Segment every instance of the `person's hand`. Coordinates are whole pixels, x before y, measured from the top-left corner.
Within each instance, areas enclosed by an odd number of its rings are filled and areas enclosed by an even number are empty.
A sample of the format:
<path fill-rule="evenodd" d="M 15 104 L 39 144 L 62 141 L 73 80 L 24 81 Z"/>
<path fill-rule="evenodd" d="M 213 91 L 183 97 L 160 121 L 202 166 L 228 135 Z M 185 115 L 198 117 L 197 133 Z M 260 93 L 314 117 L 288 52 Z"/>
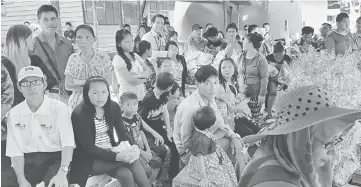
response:
<path fill-rule="evenodd" d="M 118 161 L 126 163 L 131 163 L 131 161 L 137 157 L 138 155 L 139 157 L 139 152 L 138 154 L 135 150 L 131 150 L 132 149 L 128 150 L 124 150 L 117 153 L 116 157 L 116 161 Z"/>
<path fill-rule="evenodd" d="M 258 104 L 261 105 L 265 103 L 265 96 L 261 96 L 261 94 L 258 98 Z"/>
<path fill-rule="evenodd" d="M 279 85 L 277 90 L 279 91 L 283 90 L 283 89 L 285 86 L 285 84 L 281 84 Z"/>
<path fill-rule="evenodd" d="M 204 178 L 200 180 L 202 181 L 199 182 L 199 186 L 202 187 L 209 187 L 209 179 L 208 178 Z"/>
<path fill-rule="evenodd" d="M 164 144 L 164 140 L 162 136 L 157 133 L 153 134 L 153 135 L 155 139 L 155 143 L 154 141 L 155 145 L 159 146 L 157 145 L 163 145 Z"/>
<path fill-rule="evenodd" d="M 150 150 L 146 150 L 148 151 L 141 151 L 140 154 L 148 163 L 152 158 L 152 154 Z"/>
<path fill-rule="evenodd" d="M 243 143 L 240 139 L 236 138 L 235 137 L 232 141 L 232 145 L 233 144 L 236 156 L 236 158 L 240 158 L 242 155 Z"/>
<path fill-rule="evenodd" d="M 56 187 L 68 187 L 67 172 L 65 172 L 61 170 L 59 170 L 57 174 L 51 179 L 48 186 L 51 187 L 53 187 L 53 185 Z"/>
<path fill-rule="evenodd" d="M 18 181 L 19 185 L 19 187 L 31 187 L 31 185 L 25 178 L 22 180 Z"/>
<path fill-rule="evenodd" d="M 173 135 L 172 128 L 167 128 L 167 136 L 169 141 L 172 142 L 173 142 Z"/>

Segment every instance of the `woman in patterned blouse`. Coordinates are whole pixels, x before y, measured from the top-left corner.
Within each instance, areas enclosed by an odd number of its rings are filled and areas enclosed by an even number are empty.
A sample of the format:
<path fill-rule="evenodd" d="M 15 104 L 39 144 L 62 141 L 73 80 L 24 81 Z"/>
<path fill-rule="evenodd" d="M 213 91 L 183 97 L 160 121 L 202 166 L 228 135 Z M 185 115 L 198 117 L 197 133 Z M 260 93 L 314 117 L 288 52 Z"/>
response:
<path fill-rule="evenodd" d="M 71 90 L 72 94 L 69 98 L 69 107 L 70 113 L 83 99 L 82 92 L 84 84 L 87 79 L 92 76 L 100 76 L 111 80 L 110 76 L 111 68 L 111 61 L 110 57 L 106 54 L 101 52 L 95 52 L 93 45 L 96 40 L 96 37 L 93 30 L 90 26 L 86 25 L 79 25 L 75 30 L 76 42 L 80 49 L 80 53 L 75 53 L 70 56 L 65 70 L 66 80 L 66 89 Z"/>

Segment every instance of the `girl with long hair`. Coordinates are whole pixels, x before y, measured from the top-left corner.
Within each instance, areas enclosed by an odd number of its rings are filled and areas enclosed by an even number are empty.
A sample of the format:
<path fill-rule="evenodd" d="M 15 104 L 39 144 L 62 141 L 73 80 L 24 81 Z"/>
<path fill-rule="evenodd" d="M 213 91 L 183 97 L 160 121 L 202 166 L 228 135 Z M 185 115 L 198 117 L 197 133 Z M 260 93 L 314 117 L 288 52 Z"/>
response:
<path fill-rule="evenodd" d="M 184 56 L 180 55 L 179 54 L 179 48 L 176 42 L 174 41 L 168 41 L 165 48 L 166 51 L 174 51 L 170 56 L 171 59 L 174 63 L 174 76 L 175 80 L 181 87 L 181 94 L 184 98 L 185 96 L 186 81 L 188 74 L 187 69 L 187 65 Z"/>
<path fill-rule="evenodd" d="M 5 56 L 2 56 L 1 60 L 9 72 L 11 78 L 13 83 L 17 83 L 17 76 L 21 68 L 25 67 L 30 65 L 39 66 L 46 75 L 47 79 L 48 85 L 47 89 L 51 87 L 55 84 L 55 80 L 44 67 L 46 68 L 41 58 L 35 55 L 31 55 L 32 50 L 33 52 L 34 47 L 32 30 L 28 26 L 21 24 L 17 25 L 14 25 L 10 27 L 8 31 L 6 36 L 5 51 Z M 14 106 L 23 101 L 24 97 L 23 96 L 16 86 L 14 86 Z"/>
<path fill-rule="evenodd" d="M 124 124 L 122 119 L 120 106 L 115 102 L 110 99 L 110 95 L 109 86 L 105 78 L 98 76 L 92 76 L 87 79 L 83 88 L 83 97 L 84 101 L 77 106 L 72 113 L 71 118 L 73 125 L 74 135 L 77 147 L 74 151 L 72 164 L 72 168 L 69 174 L 69 180 L 70 184 L 78 184 L 84 187 L 89 175 L 96 175 L 107 174 L 115 178 L 124 186 L 135 186 L 136 183 L 139 187 L 150 187 L 145 171 L 139 160 L 139 156 L 140 152 L 138 147 L 133 145 L 129 148 L 121 149 L 117 149 L 118 145 L 126 141 L 130 142 L 125 130 Z M 115 135 L 118 137 L 116 141 Z"/>
<path fill-rule="evenodd" d="M 125 29 L 121 29 L 116 32 L 115 40 L 116 44 L 117 54 L 114 58 L 112 63 L 114 68 L 115 73 L 119 86 L 119 95 L 124 93 L 130 91 L 138 95 L 138 100 L 140 101 L 144 98 L 145 94 L 145 88 L 144 84 L 150 76 L 153 73 L 143 61 L 139 55 L 133 52 L 133 36 L 129 31 Z"/>
<path fill-rule="evenodd" d="M 95 76 L 100 76 L 108 79 L 106 80 L 111 80 L 111 61 L 110 57 L 106 54 L 101 52 L 95 52 L 93 46 L 94 43 L 97 39 L 92 28 L 88 25 L 83 24 L 78 26 L 75 30 L 75 41 L 80 50 L 80 53 L 74 53 L 69 57 L 67 65 L 65 69 L 65 76 L 66 74 L 65 85 L 66 89 L 73 91 L 69 98 L 69 110 L 71 111 L 83 100 L 82 95 L 83 88 L 84 84 L 88 77 Z"/>

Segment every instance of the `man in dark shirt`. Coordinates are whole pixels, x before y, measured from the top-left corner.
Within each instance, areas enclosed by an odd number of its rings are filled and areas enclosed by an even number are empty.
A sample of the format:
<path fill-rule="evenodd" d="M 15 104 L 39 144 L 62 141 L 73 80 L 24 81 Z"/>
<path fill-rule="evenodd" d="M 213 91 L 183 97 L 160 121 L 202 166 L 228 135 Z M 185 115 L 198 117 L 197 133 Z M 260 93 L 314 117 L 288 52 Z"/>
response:
<path fill-rule="evenodd" d="M 72 30 L 72 26 L 70 22 L 66 22 L 66 24 L 65 24 L 67 29 L 64 33 L 64 37 L 66 38 L 73 43 L 74 43 L 75 39 L 75 31 Z"/>
<path fill-rule="evenodd" d="M 171 155 L 169 173 L 169 180 L 173 179 L 178 174 L 179 170 L 179 155 L 175 145 L 173 141 L 173 131 L 170 125 L 169 115 L 166 103 L 167 103 L 166 93 L 170 91 L 173 86 L 174 82 L 174 77 L 171 73 L 163 72 L 157 76 L 156 84 L 155 88 L 147 93 L 140 105 L 138 111 L 139 114 L 145 122 L 159 134 L 163 137 L 164 143 L 169 147 L 171 151 Z M 158 152 L 159 147 L 150 145 L 150 147 L 154 152 Z M 148 142 L 154 142 L 153 139 L 149 139 L 150 136 L 147 135 Z"/>
<path fill-rule="evenodd" d="M 318 45 L 316 41 L 315 42 L 313 35 L 314 37 L 314 28 L 313 28 L 309 26 L 306 26 L 302 28 L 302 36 L 300 40 L 296 41 L 296 45 L 298 46 L 301 53 L 308 53 L 310 48 L 314 48 L 316 50 L 318 49 Z"/>

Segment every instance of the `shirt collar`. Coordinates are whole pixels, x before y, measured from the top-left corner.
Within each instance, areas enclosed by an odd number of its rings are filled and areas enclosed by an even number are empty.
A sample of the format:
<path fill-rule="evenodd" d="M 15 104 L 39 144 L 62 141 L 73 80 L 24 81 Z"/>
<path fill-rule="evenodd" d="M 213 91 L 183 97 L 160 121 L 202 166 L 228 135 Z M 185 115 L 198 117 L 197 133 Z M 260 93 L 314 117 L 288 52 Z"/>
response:
<path fill-rule="evenodd" d="M 64 40 L 61 36 L 56 33 L 55 32 L 56 43 L 63 42 Z M 38 36 L 41 42 L 46 42 L 47 44 L 47 40 L 46 40 L 44 35 L 42 34 L 44 33 L 40 33 Z"/>
<path fill-rule="evenodd" d="M 199 89 L 198 89 L 193 93 L 195 93 L 195 97 L 197 101 L 198 101 L 200 106 L 207 106 L 203 99 L 202 98 L 199 93 Z M 215 105 L 215 100 L 214 98 L 210 100 L 209 101 L 209 106 L 213 106 L 214 103 Z"/>
<path fill-rule="evenodd" d="M 153 28 L 152 30 L 151 28 L 151 34 L 154 36 L 161 36 L 161 34 L 156 33 Z"/>
<path fill-rule="evenodd" d="M 43 115 L 47 115 L 50 114 L 50 107 L 51 109 L 50 105 L 50 103 L 51 105 L 50 100 L 48 96 L 44 95 L 44 97 L 43 101 L 40 106 L 36 112 L 32 112 L 29 107 L 26 101 L 26 100 L 22 103 L 24 103 L 24 107 L 23 108 L 22 113 L 26 115 L 31 114 Z"/>

